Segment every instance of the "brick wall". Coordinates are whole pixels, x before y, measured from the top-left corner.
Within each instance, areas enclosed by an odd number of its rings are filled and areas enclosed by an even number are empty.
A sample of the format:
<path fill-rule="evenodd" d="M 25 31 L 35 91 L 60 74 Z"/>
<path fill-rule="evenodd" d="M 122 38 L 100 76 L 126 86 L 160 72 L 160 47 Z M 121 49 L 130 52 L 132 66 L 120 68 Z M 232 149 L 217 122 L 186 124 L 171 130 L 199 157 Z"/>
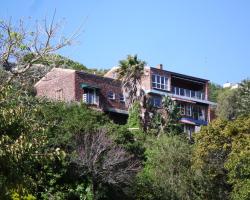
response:
<path fill-rule="evenodd" d="M 170 90 L 171 78 L 171 77 L 170 73 L 166 71 L 161 69 L 153 68 L 151 66 L 150 71 L 150 88 L 153 89 L 152 87 L 151 80 L 151 75 L 153 74 L 163 76 L 168 78 L 168 90 Z"/>
<path fill-rule="evenodd" d="M 89 74 L 81 71 L 77 71 L 76 74 L 76 80 L 75 84 L 76 92 L 76 100 L 81 102 L 83 97 L 84 91 L 85 90 L 81 88 L 80 85 L 85 83 L 86 84 L 92 85 L 99 88 L 96 93 L 99 95 L 99 103 L 101 108 L 105 110 L 109 108 L 114 109 L 127 110 L 125 106 L 125 103 L 121 102 L 120 101 L 119 94 L 122 94 L 121 85 L 120 81 L 113 79 L 105 77 L 98 76 L 93 74 Z M 113 100 L 109 100 L 107 95 L 109 91 L 112 91 L 115 95 L 115 99 Z"/>
<path fill-rule="evenodd" d="M 151 88 L 151 72 L 149 67 L 145 67 L 144 70 L 144 74 L 141 78 L 142 88 L 145 90 L 150 90 Z"/>
<path fill-rule="evenodd" d="M 35 88 L 36 88 L 37 96 L 44 97 L 46 97 L 53 100 L 61 100 L 69 102 L 70 101 L 75 101 L 75 70 L 57 68 L 53 68 L 50 72 L 45 75 L 40 81 L 36 83 Z"/>

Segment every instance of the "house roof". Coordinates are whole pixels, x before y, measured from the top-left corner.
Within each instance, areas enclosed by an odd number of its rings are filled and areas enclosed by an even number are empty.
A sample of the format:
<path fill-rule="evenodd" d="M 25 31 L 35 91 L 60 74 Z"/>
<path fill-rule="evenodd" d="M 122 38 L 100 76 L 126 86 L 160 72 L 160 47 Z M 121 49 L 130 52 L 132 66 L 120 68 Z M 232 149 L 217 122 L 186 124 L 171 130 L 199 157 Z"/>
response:
<path fill-rule="evenodd" d="M 160 69 L 153 67 L 151 67 L 152 69 L 157 70 L 163 70 L 163 71 L 168 73 L 174 76 L 186 79 L 189 79 L 205 83 L 209 81 L 210 80 L 205 79 L 192 76 L 178 73 L 166 70 Z"/>

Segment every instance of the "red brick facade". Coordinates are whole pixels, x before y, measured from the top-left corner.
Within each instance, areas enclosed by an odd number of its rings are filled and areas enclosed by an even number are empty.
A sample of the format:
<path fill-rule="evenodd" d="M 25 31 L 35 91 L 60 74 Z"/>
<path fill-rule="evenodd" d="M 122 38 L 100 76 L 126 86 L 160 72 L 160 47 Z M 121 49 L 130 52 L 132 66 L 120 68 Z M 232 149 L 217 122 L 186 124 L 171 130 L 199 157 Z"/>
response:
<path fill-rule="evenodd" d="M 81 71 L 70 70 L 68 69 L 54 68 L 43 78 L 35 85 L 37 96 L 41 96 L 46 97 L 53 100 L 74 101 L 80 102 L 83 101 L 83 94 L 90 89 L 86 88 L 82 88 L 81 85 L 84 84 L 88 85 L 90 87 L 95 87 L 95 93 L 98 98 L 99 102 L 98 107 L 97 105 L 93 105 L 105 111 L 109 111 L 120 112 L 126 111 L 125 103 L 120 98 L 122 94 L 121 88 L 120 81 L 115 80 L 110 78 L 98 76 L 93 74 L 89 74 Z M 111 92 L 114 94 L 114 99 L 108 99 L 108 93 Z"/>
<path fill-rule="evenodd" d="M 100 101 L 99 107 L 103 109 L 104 110 L 111 110 L 113 109 L 126 110 L 125 103 L 120 101 L 120 95 L 122 95 L 121 85 L 120 81 L 113 79 L 105 77 L 98 76 L 93 74 L 89 74 L 81 71 L 76 71 L 76 82 L 75 80 L 76 95 L 75 100 L 77 101 L 81 101 L 84 93 L 84 89 L 81 88 L 81 84 L 87 83 L 87 84 L 95 86 L 100 89 L 97 89 L 97 94 L 99 97 L 99 103 Z M 115 98 L 113 99 L 109 99 L 108 96 L 108 92 L 113 92 Z"/>
<path fill-rule="evenodd" d="M 41 96 L 46 97 L 53 100 L 74 101 L 75 99 L 75 70 L 66 69 L 54 68 L 48 73 L 38 82 L 35 85 L 37 96 Z"/>
<path fill-rule="evenodd" d="M 127 109 L 122 98 L 121 82 L 115 79 L 117 68 L 112 69 L 103 77 L 81 71 L 78 71 L 66 69 L 54 68 L 43 78 L 35 85 L 37 92 L 37 96 L 44 96 L 50 99 L 68 101 L 75 101 L 79 102 L 83 101 L 101 110 L 125 114 L 127 114 Z M 170 96 L 179 105 L 183 112 L 181 122 L 187 125 L 186 128 L 189 130 L 194 130 L 201 125 L 204 125 L 211 121 L 210 108 L 213 103 L 208 101 L 208 80 L 198 78 L 163 70 L 161 65 L 159 68 L 145 67 L 141 82 L 144 90 L 152 99 L 153 105 L 158 107 L 159 102 L 161 102 L 162 96 Z"/>

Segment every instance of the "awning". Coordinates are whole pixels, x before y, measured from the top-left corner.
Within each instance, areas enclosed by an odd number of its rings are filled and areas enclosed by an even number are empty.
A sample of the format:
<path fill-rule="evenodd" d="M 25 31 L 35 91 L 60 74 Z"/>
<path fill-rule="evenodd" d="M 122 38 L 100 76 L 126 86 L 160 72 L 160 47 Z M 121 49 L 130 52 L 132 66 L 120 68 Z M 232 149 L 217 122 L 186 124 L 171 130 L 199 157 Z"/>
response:
<path fill-rule="evenodd" d="M 195 104 L 197 102 L 194 101 L 181 98 L 180 98 L 175 97 L 171 99 L 173 100 L 176 101 L 174 100 L 185 102 L 191 103 Z"/>
<path fill-rule="evenodd" d="M 202 120 L 198 120 L 190 118 L 184 117 L 185 118 L 181 118 L 180 121 L 180 122 L 188 124 L 196 125 L 200 126 L 201 125 L 207 125 L 207 121 Z"/>
<path fill-rule="evenodd" d="M 80 86 L 82 89 L 88 88 L 91 89 L 101 89 L 99 87 L 95 85 L 91 85 L 87 83 L 81 83 Z"/>

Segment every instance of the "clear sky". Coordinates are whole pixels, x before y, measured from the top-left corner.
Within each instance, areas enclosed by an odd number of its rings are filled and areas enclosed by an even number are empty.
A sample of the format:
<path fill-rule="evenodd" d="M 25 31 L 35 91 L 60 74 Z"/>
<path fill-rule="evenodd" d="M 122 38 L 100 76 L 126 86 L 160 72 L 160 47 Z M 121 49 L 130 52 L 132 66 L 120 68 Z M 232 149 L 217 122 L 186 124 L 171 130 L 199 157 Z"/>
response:
<path fill-rule="evenodd" d="M 66 35 L 74 31 L 83 24 L 84 30 L 78 39 L 78 43 L 63 50 L 60 53 L 91 68 L 94 67 L 102 69 L 106 68 L 110 68 L 118 64 L 118 61 L 125 58 L 129 54 L 137 54 L 140 59 L 144 60 L 151 66 L 155 66 L 160 63 L 164 65 L 164 69 L 172 71 L 205 78 L 217 83 L 222 84 L 226 82 L 238 82 L 245 78 L 250 77 L 250 0 L 244 0 L 149 0 L 5 0 L 1 2 L 0 13 L 0 18 L 8 19 L 10 17 L 14 20 L 31 17 L 34 19 L 42 19 L 46 16 L 52 16 L 56 8 L 56 19 L 65 19 L 63 30 Z"/>

